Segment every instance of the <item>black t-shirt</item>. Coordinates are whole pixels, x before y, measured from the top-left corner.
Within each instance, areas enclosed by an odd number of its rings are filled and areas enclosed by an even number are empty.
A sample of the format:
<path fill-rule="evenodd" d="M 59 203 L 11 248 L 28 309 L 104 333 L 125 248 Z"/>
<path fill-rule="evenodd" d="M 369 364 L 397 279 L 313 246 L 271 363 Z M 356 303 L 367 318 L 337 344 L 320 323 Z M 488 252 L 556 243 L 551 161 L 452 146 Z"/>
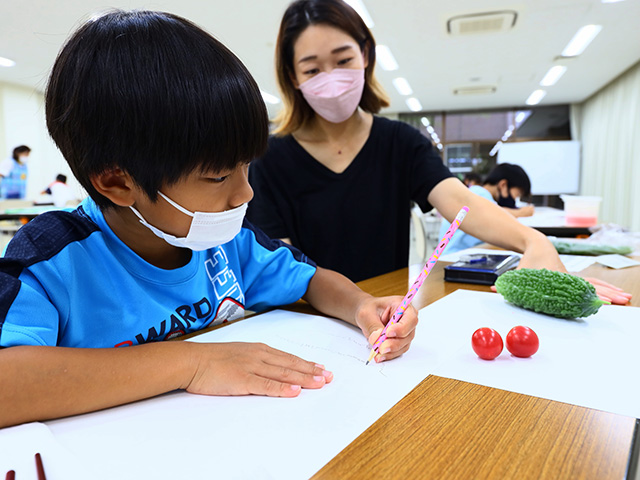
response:
<path fill-rule="evenodd" d="M 345 171 L 339 174 L 328 169 L 309 154 L 292 136 L 270 137 L 267 153 L 250 164 L 249 180 L 255 192 L 247 213 L 249 220 L 273 238 L 290 238 L 293 244 L 321 266 L 340 272 L 355 282 L 408 266 L 409 253 L 410 201 L 414 201 L 425 211 L 431 210 L 426 198 L 434 186 L 444 179 L 452 176 L 429 140 L 408 124 L 375 116 L 370 134 L 363 147 Z"/>

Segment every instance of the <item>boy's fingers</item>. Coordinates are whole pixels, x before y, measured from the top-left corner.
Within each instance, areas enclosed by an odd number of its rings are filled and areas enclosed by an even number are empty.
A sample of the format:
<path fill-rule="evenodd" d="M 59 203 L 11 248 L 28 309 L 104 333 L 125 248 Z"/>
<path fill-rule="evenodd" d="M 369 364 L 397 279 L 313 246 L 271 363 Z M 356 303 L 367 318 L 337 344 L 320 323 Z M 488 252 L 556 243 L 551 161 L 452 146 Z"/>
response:
<path fill-rule="evenodd" d="M 266 364 L 277 366 L 281 366 L 304 373 L 318 375 L 322 375 L 323 367 L 315 363 L 303 359 L 295 355 L 268 347 L 269 351 L 268 352 L 271 356 L 264 360 Z"/>
<path fill-rule="evenodd" d="M 370 345 L 372 345 L 377 341 L 381 334 L 383 330 L 382 328 L 377 328 L 379 329 L 374 330 L 367 338 Z"/>
<path fill-rule="evenodd" d="M 259 371 L 255 372 L 255 375 L 281 383 L 286 383 L 290 385 L 297 385 L 303 388 L 317 389 L 322 387 L 326 384 L 328 379 L 332 379 L 331 373 L 327 371 L 324 375 L 321 370 L 318 375 L 307 373 L 303 373 L 299 371 L 279 366 L 265 365 Z"/>
<path fill-rule="evenodd" d="M 275 397 L 294 397 L 299 395 L 301 391 L 301 385 L 294 385 L 277 381 L 272 379 L 254 376 L 249 386 L 249 393 L 256 395 L 263 395 Z"/>
<path fill-rule="evenodd" d="M 375 359 L 376 363 L 380 363 L 384 361 L 390 360 L 398 357 L 405 353 L 409 349 L 410 345 L 411 344 L 406 344 L 400 349 L 394 352 L 390 352 L 383 354 L 380 353 L 376 355 Z"/>
<path fill-rule="evenodd" d="M 379 349 L 379 353 L 385 355 L 392 354 L 396 352 L 408 349 L 412 341 L 415 336 L 415 331 L 410 333 L 407 337 L 395 339 L 387 339 L 381 344 Z"/>

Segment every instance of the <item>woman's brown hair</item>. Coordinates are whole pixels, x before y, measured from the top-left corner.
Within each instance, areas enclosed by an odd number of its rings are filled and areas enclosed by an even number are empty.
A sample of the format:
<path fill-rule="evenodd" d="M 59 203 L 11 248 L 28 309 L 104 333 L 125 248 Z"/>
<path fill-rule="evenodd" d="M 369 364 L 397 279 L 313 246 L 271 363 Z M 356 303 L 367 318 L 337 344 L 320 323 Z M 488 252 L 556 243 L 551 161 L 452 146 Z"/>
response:
<path fill-rule="evenodd" d="M 297 0 L 289 5 L 282 19 L 276 45 L 276 66 L 277 78 L 283 101 L 283 107 L 276 119 L 277 126 L 273 133 L 280 135 L 292 134 L 313 117 L 315 113 L 291 80 L 295 76 L 293 64 L 294 44 L 302 32 L 310 25 L 324 24 L 340 29 L 355 39 L 362 51 L 367 53 L 368 64 L 365 70 L 365 85 L 359 106 L 366 112 L 377 113 L 383 107 L 389 106 L 388 97 L 374 75 L 375 59 L 375 41 L 370 31 L 356 11 L 342 0 Z"/>

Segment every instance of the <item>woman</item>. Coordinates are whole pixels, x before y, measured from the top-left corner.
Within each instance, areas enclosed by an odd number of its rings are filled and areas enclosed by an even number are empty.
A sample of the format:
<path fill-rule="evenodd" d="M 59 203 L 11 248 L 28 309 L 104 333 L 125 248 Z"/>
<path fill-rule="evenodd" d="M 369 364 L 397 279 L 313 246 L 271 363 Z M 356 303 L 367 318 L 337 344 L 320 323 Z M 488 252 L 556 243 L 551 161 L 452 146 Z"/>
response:
<path fill-rule="evenodd" d="M 522 225 L 492 202 L 473 194 L 447 170 L 430 141 L 413 128 L 403 123 L 373 116 L 389 103 L 373 73 L 375 62 L 375 42 L 371 33 L 356 12 L 342 0 L 298 0 L 289 5 L 282 19 L 276 47 L 276 70 L 284 105 L 266 155 L 251 164 L 250 177 L 255 196 L 249 207 L 248 217 L 269 235 L 291 243 L 324 267 L 334 269 L 357 281 L 408 266 L 410 202 L 415 201 L 425 212 L 435 206 L 450 222 L 464 204 L 471 208 L 462 227 L 464 231 L 495 245 L 524 253 L 520 266 L 565 271 L 554 247 L 541 233 Z M 622 303 L 629 301 L 614 288 L 600 286 L 603 296 Z"/>

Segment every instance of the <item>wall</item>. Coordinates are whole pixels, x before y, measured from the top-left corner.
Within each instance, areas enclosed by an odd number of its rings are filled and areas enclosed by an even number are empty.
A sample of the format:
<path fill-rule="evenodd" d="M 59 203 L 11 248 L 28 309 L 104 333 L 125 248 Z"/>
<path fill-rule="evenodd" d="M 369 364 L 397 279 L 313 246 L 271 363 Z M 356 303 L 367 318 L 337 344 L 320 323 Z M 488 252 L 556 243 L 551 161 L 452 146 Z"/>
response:
<path fill-rule="evenodd" d="M 41 191 L 54 180 L 57 174 L 62 173 L 68 176 L 68 184 L 78 191 L 80 197 L 84 196 L 79 185 L 75 180 L 64 159 L 47 133 L 45 122 L 44 105 L 44 97 L 41 93 L 30 88 L 0 82 L 0 153 L 3 158 L 9 157 L 16 146 L 23 144 L 28 145 L 32 150 L 29 158 L 27 188 L 27 199 L 36 199 Z"/>
<path fill-rule="evenodd" d="M 597 195 L 603 198 L 600 215 L 600 222 L 615 223 L 636 231 L 640 231 L 640 147 L 640 62 L 574 109 L 572 109 L 572 123 L 573 137 L 580 140 L 582 144 L 582 167 L 580 192 L 584 195 Z"/>

